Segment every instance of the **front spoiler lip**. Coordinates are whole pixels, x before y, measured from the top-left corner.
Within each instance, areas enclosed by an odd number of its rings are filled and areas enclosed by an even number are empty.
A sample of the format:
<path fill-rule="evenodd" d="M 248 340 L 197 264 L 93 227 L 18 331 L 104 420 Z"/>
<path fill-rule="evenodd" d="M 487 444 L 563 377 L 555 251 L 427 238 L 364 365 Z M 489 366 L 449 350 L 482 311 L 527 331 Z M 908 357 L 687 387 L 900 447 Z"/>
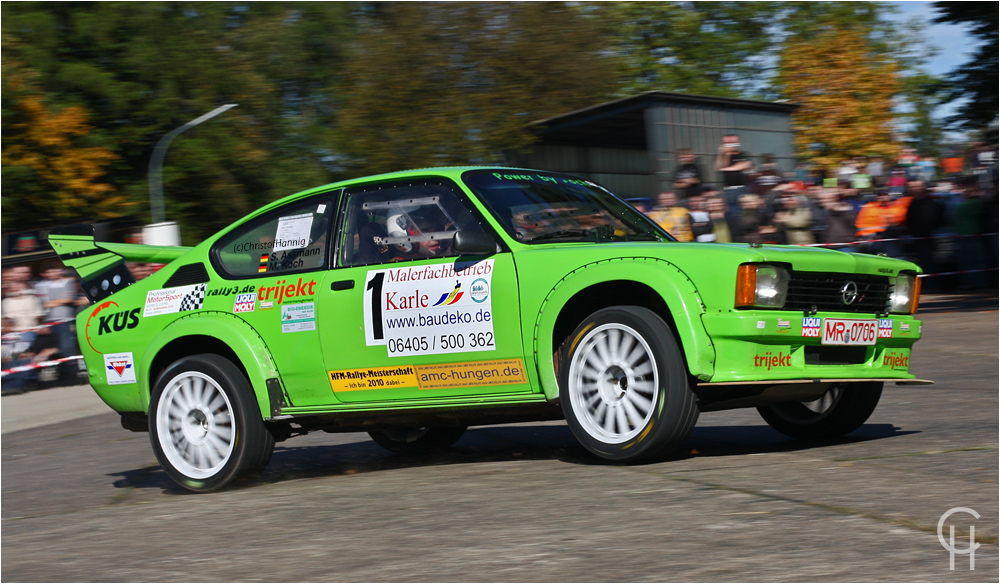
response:
<path fill-rule="evenodd" d="M 797 384 L 841 383 L 848 382 L 870 382 L 875 381 L 890 382 L 894 382 L 898 385 L 931 385 L 935 383 L 931 380 L 913 379 L 885 378 L 804 378 L 802 379 L 774 380 L 744 381 L 722 382 L 701 382 L 697 383 L 697 387 L 703 387 L 707 388 L 725 386 L 750 385 L 770 385 Z"/>

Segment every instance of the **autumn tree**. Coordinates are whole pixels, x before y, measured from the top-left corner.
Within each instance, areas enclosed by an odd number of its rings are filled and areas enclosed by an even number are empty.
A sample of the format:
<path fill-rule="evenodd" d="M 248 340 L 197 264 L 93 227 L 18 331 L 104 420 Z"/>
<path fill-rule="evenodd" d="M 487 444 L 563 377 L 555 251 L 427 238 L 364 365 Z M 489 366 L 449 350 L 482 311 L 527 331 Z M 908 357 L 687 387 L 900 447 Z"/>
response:
<path fill-rule="evenodd" d="M 432 165 L 502 162 L 502 150 L 522 147 L 533 140 L 526 123 L 597 103 L 611 96 L 615 74 L 613 59 L 602 53 L 603 23 L 561 3 L 377 3 L 362 17 L 346 66 L 347 81 L 338 118 L 337 135 L 356 172 L 377 172 Z"/>
<path fill-rule="evenodd" d="M 893 98 L 900 90 L 899 63 L 885 53 L 874 50 L 865 32 L 855 27 L 832 26 L 806 38 L 801 38 L 789 44 L 782 54 L 777 82 L 784 97 L 800 106 L 792 118 L 799 155 L 822 167 L 832 168 L 843 160 L 860 155 L 878 155 L 894 159 L 899 152 L 893 137 L 894 127 Z"/>
<path fill-rule="evenodd" d="M 5 102 L 10 107 L 5 118 L 2 147 L 4 226 L 21 226 L 52 221 L 70 222 L 117 216 L 127 213 L 128 200 L 105 180 L 106 167 L 118 157 L 108 149 L 88 144 L 88 137 L 93 128 L 88 122 L 89 115 L 83 107 L 74 106 L 53 110 L 25 78 L 27 74 L 15 60 L 6 59 L 3 65 Z"/>
<path fill-rule="evenodd" d="M 105 181 L 136 204 L 133 211 L 140 217 L 148 216 L 148 162 L 155 145 L 167 132 L 223 104 L 236 102 L 240 106 L 185 133 L 171 144 L 164 163 L 163 176 L 167 220 L 179 221 L 185 243 L 194 243 L 266 202 L 335 179 L 330 161 L 337 149 L 330 136 L 341 63 L 339 48 L 350 29 L 351 4 L 318 2 L 215 3 L 211 2 L 75 3 L 6 2 L 2 4 L 5 60 L 15 58 L 36 75 L 38 94 L 54 113 L 73 107 L 84 108 L 94 129 L 87 137 L 88 146 L 101 146 L 117 156 L 106 165 Z M 5 205 L 4 221 L 24 222 L 19 205 Z M 4 127 L 19 114 L 4 94 Z M 5 197 L 9 180 L 4 168 Z"/>

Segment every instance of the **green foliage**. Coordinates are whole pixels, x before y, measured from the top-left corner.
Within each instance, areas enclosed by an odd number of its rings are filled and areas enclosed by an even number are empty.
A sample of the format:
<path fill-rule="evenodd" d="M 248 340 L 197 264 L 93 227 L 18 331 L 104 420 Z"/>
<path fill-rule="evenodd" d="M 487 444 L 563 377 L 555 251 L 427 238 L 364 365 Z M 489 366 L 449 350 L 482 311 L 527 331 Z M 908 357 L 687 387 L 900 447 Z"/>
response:
<path fill-rule="evenodd" d="M 421 166 L 497 162 L 502 160 L 502 150 L 519 148 L 532 141 L 526 123 L 597 103 L 610 96 L 616 72 L 613 59 L 601 53 L 603 31 L 600 21 L 560 3 L 388 3 L 378 4 L 360 19 L 345 72 L 348 78 L 338 119 L 337 134 L 354 170 L 367 173 Z"/>
<path fill-rule="evenodd" d="M 969 130 L 982 130 L 996 120 L 998 109 L 998 66 L 1000 59 L 998 48 L 998 8 L 995 2 L 934 2 L 939 15 L 934 22 L 971 26 L 970 33 L 982 42 L 969 61 L 950 73 L 943 87 L 947 92 L 948 101 L 966 99 L 958 108 L 957 113 L 948 120 L 954 127 Z"/>
<path fill-rule="evenodd" d="M 739 98 L 773 99 L 794 97 L 777 73 L 784 53 L 833 31 L 848 28 L 866 31 L 859 63 L 892 63 L 902 83 L 891 82 L 894 97 L 912 101 L 912 134 L 931 143 L 937 140 L 929 113 L 939 97 L 923 91 L 932 80 L 918 70 L 925 53 L 918 30 L 886 19 L 892 8 L 882 3 L 852 2 L 723 2 L 518 3 L 138 2 L 57 3 L 3 2 L 3 62 L 16 64 L 33 91 L 11 90 L 5 69 L 2 105 L 5 163 L 3 169 L 4 227 L 59 220 L 59 215 L 40 203 L 53 191 L 53 170 L 22 163 L 46 155 L 41 138 L 26 122 L 29 109 L 39 120 L 69 116 L 63 144 L 77 160 L 90 160 L 76 175 L 88 177 L 87 194 L 59 209 L 83 220 L 130 212 L 144 219 L 148 212 L 148 162 L 154 146 L 169 131 L 227 102 L 237 107 L 179 136 L 168 149 L 163 175 L 167 219 L 180 222 L 185 243 L 194 243 L 271 199 L 350 175 L 432 165 L 499 162 L 505 151 L 525 147 L 534 139 L 526 124 L 647 89 Z M 828 79 L 847 80 L 839 74 L 813 77 L 821 90 Z M 20 148 L 17 165 L 7 151 L 8 144 Z M 57 124 L 47 124 L 48 132 L 58 138 Z"/>
<path fill-rule="evenodd" d="M 164 178 L 168 219 L 182 222 L 186 241 L 193 241 L 211 233 L 267 201 L 330 179 L 322 160 L 334 149 L 328 137 L 340 67 L 339 48 L 348 30 L 349 6 L 336 3 L 98 3 L 3 3 L 4 59 L 17 58 L 34 76 L 47 103 L 57 109 L 68 106 L 80 107 L 96 130 L 87 139 L 118 156 L 107 168 L 107 180 L 146 213 L 148 197 L 147 169 L 152 148 L 165 133 L 227 102 L 241 106 L 185 133 L 172 144 L 165 159 Z M 16 181 L 4 171 L 5 217 L 17 220 L 22 199 L 38 188 L 37 182 L 19 172 Z M 4 97 L 4 138 L 17 130 L 8 123 L 18 104 Z M 102 216 L 110 203 L 83 208 L 84 218 Z M 8 197 L 8 184 L 17 190 Z"/>

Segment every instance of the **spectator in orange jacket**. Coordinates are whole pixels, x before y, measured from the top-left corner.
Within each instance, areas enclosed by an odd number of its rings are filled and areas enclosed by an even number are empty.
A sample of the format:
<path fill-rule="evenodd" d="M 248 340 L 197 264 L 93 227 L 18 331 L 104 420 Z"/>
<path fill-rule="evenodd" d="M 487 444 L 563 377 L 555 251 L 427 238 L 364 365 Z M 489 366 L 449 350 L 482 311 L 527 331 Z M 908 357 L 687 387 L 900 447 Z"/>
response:
<path fill-rule="evenodd" d="M 865 240 L 895 239 L 901 234 L 901 227 L 905 222 L 908 207 L 911 199 L 907 196 L 904 200 L 892 201 L 888 191 L 880 190 L 876 192 L 876 199 L 863 206 L 857 216 L 855 223 L 858 238 Z M 901 247 L 893 240 L 888 242 L 874 242 L 867 247 L 874 253 L 885 253 L 891 257 L 901 257 Z"/>

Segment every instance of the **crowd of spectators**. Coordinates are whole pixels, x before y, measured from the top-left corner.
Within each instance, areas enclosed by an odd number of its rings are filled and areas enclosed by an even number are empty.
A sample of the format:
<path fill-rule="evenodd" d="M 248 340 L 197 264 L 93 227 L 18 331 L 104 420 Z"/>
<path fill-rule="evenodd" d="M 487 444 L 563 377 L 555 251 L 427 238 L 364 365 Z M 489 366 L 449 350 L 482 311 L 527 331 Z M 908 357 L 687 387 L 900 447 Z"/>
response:
<path fill-rule="evenodd" d="M 74 321 L 77 314 L 90 304 L 80 287 L 78 277 L 73 270 L 67 269 L 57 260 L 50 260 L 37 267 L 35 272 L 29 265 L 19 265 L 4 269 L 0 278 L 0 316 L 2 320 L 2 370 L 7 370 L 17 367 L 47 363 L 63 358 L 81 355 Z M 9 373 L 3 376 L 2 389 L 4 393 L 19 392 L 39 382 L 42 368 L 33 367 L 26 370 Z M 75 381 L 84 367 L 81 359 L 67 361 L 45 368 L 52 380 Z M 154 271 L 146 265 L 129 266 L 138 280 Z"/>
<path fill-rule="evenodd" d="M 721 188 L 705 182 L 700 166 L 689 150 L 681 150 L 672 189 L 660 193 L 647 215 L 680 241 L 758 243 L 822 246 L 853 252 L 879 253 L 916 262 L 926 274 L 957 273 L 960 289 L 979 288 L 997 283 L 997 167 L 994 150 L 981 144 L 972 145 L 967 157 L 948 157 L 940 161 L 906 149 L 900 158 L 889 163 L 878 157 L 859 157 L 844 161 L 835 172 L 826 173 L 801 164 L 792 172 L 780 172 L 771 155 L 763 155 L 761 168 L 754 168 L 751 156 L 742 150 L 738 135 L 725 135 L 713 165 L 723 178 Z"/>

